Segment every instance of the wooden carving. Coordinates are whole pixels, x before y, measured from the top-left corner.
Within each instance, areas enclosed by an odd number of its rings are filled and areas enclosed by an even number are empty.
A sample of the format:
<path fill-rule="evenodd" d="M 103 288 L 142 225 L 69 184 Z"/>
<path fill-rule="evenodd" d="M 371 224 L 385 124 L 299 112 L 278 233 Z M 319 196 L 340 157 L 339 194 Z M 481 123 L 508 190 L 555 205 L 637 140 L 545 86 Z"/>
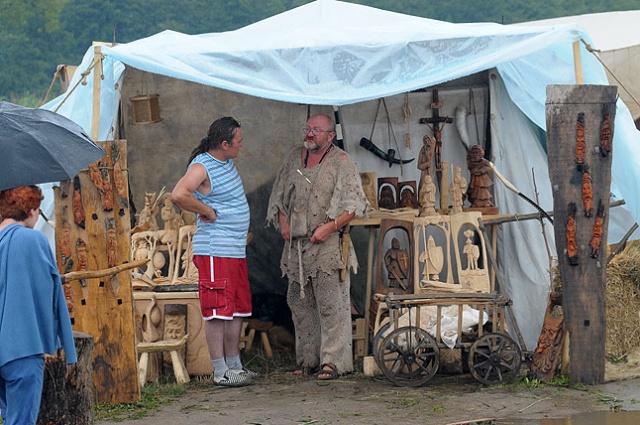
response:
<path fill-rule="evenodd" d="M 584 126 L 584 112 L 579 112 L 577 121 L 576 138 L 575 146 L 576 154 L 576 162 L 580 172 L 584 163 L 584 158 L 586 147 L 585 141 Z"/>
<path fill-rule="evenodd" d="M 463 249 L 463 253 L 465 254 L 467 261 L 467 270 L 474 270 L 478 269 L 478 260 L 480 256 L 480 250 L 477 245 L 473 244 L 472 239 L 475 234 L 472 230 L 466 230 L 464 233 L 465 239 L 465 245 Z"/>
<path fill-rule="evenodd" d="M 102 173 L 101 173 L 97 162 L 95 162 L 89 165 L 89 175 L 92 182 L 93 182 L 95 186 L 102 195 L 103 191 L 103 188 Z"/>
<path fill-rule="evenodd" d="M 112 191 L 111 180 L 109 174 L 109 164 L 108 160 L 100 161 L 100 168 L 102 179 L 102 186 L 101 199 L 103 208 L 105 211 L 109 211 L 113 210 L 113 196 Z"/>
<path fill-rule="evenodd" d="M 416 187 L 416 183 L 413 181 L 409 181 L 405 182 L 399 182 L 398 185 L 400 196 L 400 207 L 409 208 L 413 208 L 417 209 L 419 207 Z"/>
<path fill-rule="evenodd" d="M 78 266 L 77 271 L 88 271 L 88 255 L 86 243 L 83 239 L 77 237 L 76 246 L 76 257 L 78 261 Z M 80 280 L 82 293 L 85 300 L 89 297 L 89 292 L 88 281 L 85 279 Z"/>
<path fill-rule="evenodd" d="M 440 274 L 442 271 L 444 264 L 444 255 L 442 246 L 437 246 L 432 235 L 427 238 L 427 247 L 420 255 L 419 262 L 424 263 L 421 282 L 426 282 L 429 280 L 436 281 L 440 281 Z"/>
<path fill-rule="evenodd" d="M 67 273 L 71 271 L 73 266 L 72 252 L 71 249 L 71 239 L 70 235 L 71 231 L 70 225 L 67 218 L 67 207 L 65 206 L 62 213 L 62 224 L 60 227 L 60 249 L 61 257 L 64 273 Z"/>
<path fill-rule="evenodd" d="M 198 228 L 194 224 L 180 227 L 178 235 L 178 240 L 177 244 L 175 266 L 171 284 L 180 283 L 197 283 L 198 275 L 197 269 L 193 263 L 192 243 L 191 243 L 193 235 Z M 182 273 L 180 276 L 180 269 L 182 269 Z"/>
<path fill-rule="evenodd" d="M 452 182 L 449 187 L 449 192 L 451 196 L 452 204 L 452 213 L 458 213 L 463 212 L 463 206 L 465 195 L 465 191 L 467 186 L 467 182 L 465 178 L 461 174 L 461 167 L 455 167 L 455 172 L 453 177 Z"/>
<path fill-rule="evenodd" d="M 157 304 L 157 300 L 155 295 L 152 295 L 151 300 L 147 305 L 143 314 L 142 315 L 141 320 L 142 342 L 157 342 L 161 337 L 162 312 Z"/>
<path fill-rule="evenodd" d="M 588 167 L 585 164 L 582 179 L 582 185 L 581 187 L 584 212 L 585 217 L 591 217 L 593 210 L 593 193 L 591 177 L 590 173 L 588 171 Z"/>
<path fill-rule="evenodd" d="M 435 209 L 436 201 L 436 187 L 430 175 L 426 174 L 424 177 L 424 181 L 421 182 L 420 187 L 420 192 L 419 196 L 420 202 L 420 211 L 419 215 L 422 216 L 436 215 L 437 213 Z"/>
<path fill-rule="evenodd" d="M 492 170 L 488 162 L 484 157 L 485 151 L 480 145 L 474 145 L 469 150 L 467 156 L 467 165 L 470 172 L 470 180 L 466 195 L 471 207 L 478 208 L 482 208 L 493 207 L 491 189 L 493 185 L 492 176 Z"/>
<path fill-rule="evenodd" d="M 80 180 L 77 175 L 74 179 L 74 189 L 72 201 L 72 205 L 74 218 L 74 222 L 83 229 L 85 228 L 85 214 L 83 205 L 82 200 Z"/>
<path fill-rule="evenodd" d="M 377 181 L 376 172 L 361 172 L 360 175 L 361 180 L 363 189 L 369 203 L 369 209 L 378 210 L 378 203 L 377 190 L 376 185 Z"/>
<path fill-rule="evenodd" d="M 598 251 L 601 243 L 603 231 L 604 207 L 600 200 L 596 218 L 594 222 L 592 232 L 592 236 L 590 242 L 590 255 L 593 259 L 598 257 Z"/>
<path fill-rule="evenodd" d="M 566 226 L 566 236 L 567 252 L 569 264 L 574 266 L 578 264 L 578 251 L 576 238 L 576 234 L 577 230 L 575 218 L 576 210 L 577 209 L 575 203 L 571 202 L 568 207 L 568 218 Z"/>
<path fill-rule="evenodd" d="M 432 162 L 433 158 L 434 148 L 435 142 L 435 138 L 430 137 L 428 134 L 423 137 L 423 145 L 419 153 L 417 167 L 421 172 L 420 183 L 423 181 L 426 175 L 431 175 Z M 420 190 L 420 187 L 417 189 Z"/>
<path fill-rule="evenodd" d="M 389 288 L 395 288 L 400 287 L 405 291 L 407 290 L 407 286 L 405 282 L 408 277 L 408 273 L 410 269 L 408 253 L 406 249 L 401 249 L 399 240 L 394 237 L 391 243 L 391 248 L 386 251 L 384 258 L 384 263 L 388 272 Z"/>
<path fill-rule="evenodd" d="M 552 293 L 549 299 L 541 333 L 538 340 L 538 344 L 534 352 L 531 370 L 535 378 L 545 382 L 550 381 L 554 376 L 561 354 L 562 343 L 565 335 L 564 326 L 564 318 L 561 303 L 562 298 L 560 293 Z"/>
<path fill-rule="evenodd" d="M 398 191 L 398 181 L 397 177 L 382 177 L 378 179 L 378 191 L 379 189 L 378 204 L 379 208 L 390 209 L 395 209 L 398 205 L 397 199 Z"/>
<path fill-rule="evenodd" d="M 612 148 L 612 136 L 610 118 L 608 114 L 604 116 L 601 128 L 600 147 L 600 152 L 603 157 L 607 157 L 610 152 L 611 152 Z"/>
<path fill-rule="evenodd" d="M 112 144 L 112 155 L 114 164 L 113 171 L 114 185 L 124 207 L 128 209 L 128 193 L 124 173 L 120 161 L 120 154 L 119 149 L 117 144 Z"/>

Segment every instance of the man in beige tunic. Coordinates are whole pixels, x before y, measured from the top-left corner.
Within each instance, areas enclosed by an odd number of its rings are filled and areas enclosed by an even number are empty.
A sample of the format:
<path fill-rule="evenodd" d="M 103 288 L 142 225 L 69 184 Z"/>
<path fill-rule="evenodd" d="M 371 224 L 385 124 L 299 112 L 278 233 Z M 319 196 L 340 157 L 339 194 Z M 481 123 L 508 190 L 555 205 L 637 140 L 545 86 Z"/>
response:
<path fill-rule="evenodd" d="M 287 300 L 292 313 L 296 337 L 297 374 L 310 374 L 319 369 L 318 379 L 331 379 L 353 371 L 352 332 L 350 309 L 350 277 L 347 269 L 344 281 L 340 280 L 340 269 L 345 266 L 341 252 L 340 230 L 357 216 L 361 216 L 365 213 L 368 203 L 362 187 L 357 167 L 347 153 L 333 145 L 335 126 L 331 117 L 323 114 L 310 117 L 304 130 L 304 144 L 294 148 L 286 158 L 277 175 L 269 202 L 267 221 L 279 231 L 286 242 L 281 259 L 281 268 L 289 281 Z M 357 261 L 353 247 L 350 241 L 346 267 L 357 272 Z"/>

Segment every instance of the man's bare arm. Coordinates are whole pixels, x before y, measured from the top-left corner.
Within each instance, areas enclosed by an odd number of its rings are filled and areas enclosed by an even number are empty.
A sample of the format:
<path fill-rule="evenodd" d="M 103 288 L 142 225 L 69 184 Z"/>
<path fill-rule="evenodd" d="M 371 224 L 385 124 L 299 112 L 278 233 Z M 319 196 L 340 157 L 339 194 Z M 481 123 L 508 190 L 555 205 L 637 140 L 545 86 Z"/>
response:
<path fill-rule="evenodd" d="M 197 199 L 194 194 L 195 190 L 202 189 L 201 192 L 207 192 L 210 190 L 207 172 L 202 164 L 193 164 L 187 171 L 183 177 L 179 180 L 171 194 L 172 201 L 178 205 L 181 209 L 199 214 L 200 219 L 204 222 L 211 222 L 216 220 L 217 216 L 215 210 Z"/>

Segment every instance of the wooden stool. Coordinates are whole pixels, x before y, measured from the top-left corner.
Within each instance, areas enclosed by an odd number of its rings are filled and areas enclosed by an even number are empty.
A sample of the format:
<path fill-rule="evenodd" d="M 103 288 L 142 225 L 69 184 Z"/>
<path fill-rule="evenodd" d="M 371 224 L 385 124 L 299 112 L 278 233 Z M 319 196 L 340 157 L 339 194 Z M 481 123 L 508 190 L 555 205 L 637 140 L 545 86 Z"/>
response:
<path fill-rule="evenodd" d="M 273 322 L 263 322 L 255 319 L 251 319 L 243 322 L 240 341 L 240 348 L 250 351 L 255 337 L 255 332 L 259 330 L 262 345 L 266 358 L 273 358 L 273 353 L 268 336 L 268 330 L 273 326 Z"/>
<path fill-rule="evenodd" d="M 169 352 L 171 357 L 174 374 L 177 383 L 184 384 L 189 382 L 190 378 L 179 352 L 185 345 L 189 336 L 187 333 L 181 340 L 167 340 L 152 342 L 142 342 L 137 344 L 138 353 L 141 353 L 138 374 L 139 384 L 141 388 L 146 384 L 146 380 L 149 358 L 149 353 Z"/>

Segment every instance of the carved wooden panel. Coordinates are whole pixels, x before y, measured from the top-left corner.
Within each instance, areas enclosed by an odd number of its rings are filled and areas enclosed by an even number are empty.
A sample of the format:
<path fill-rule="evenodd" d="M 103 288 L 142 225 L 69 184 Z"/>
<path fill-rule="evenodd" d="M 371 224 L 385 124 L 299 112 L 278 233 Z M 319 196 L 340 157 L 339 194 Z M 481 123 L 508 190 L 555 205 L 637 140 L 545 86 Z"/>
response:
<path fill-rule="evenodd" d="M 413 270 L 416 293 L 427 293 L 436 291 L 459 292 L 490 292 L 490 281 L 488 271 L 488 262 L 486 254 L 486 243 L 479 227 L 481 216 L 481 212 L 464 212 L 450 215 L 435 215 L 416 218 L 413 223 L 414 240 L 414 253 Z"/>
<path fill-rule="evenodd" d="M 130 261 L 130 216 L 128 194 L 128 177 L 125 139 L 97 143 L 107 152 L 105 157 L 79 173 L 72 186 L 64 182 L 54 189 L 57 261 L 61 273 L 84 270 L 100 270 Z M 124 403 L 137 401 L 139 397 L 132 294 L 129 271 L 108 277 L 74 281 L 65 284 L 65 292 L 74 330 L 93 335 L 95 343 L 93 354 L 93 381 L 97 403 Z"/>

